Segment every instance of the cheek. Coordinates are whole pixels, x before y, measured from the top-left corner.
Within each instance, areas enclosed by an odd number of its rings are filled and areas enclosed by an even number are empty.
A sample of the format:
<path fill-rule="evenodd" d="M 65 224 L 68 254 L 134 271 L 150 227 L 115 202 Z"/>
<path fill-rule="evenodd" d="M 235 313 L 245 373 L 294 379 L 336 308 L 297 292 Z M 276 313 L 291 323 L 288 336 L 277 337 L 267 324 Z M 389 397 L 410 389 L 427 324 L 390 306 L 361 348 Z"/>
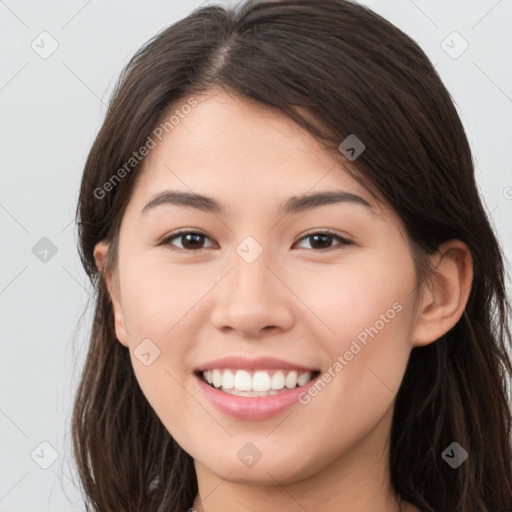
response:
<path fill-rule="evenodd" d="M 360 333 L 377 324 L 378 330 L 383 330 L 384 325 L 388 332 L 399 327 L 407 315 L 398 313 L 398 309 L 404 310 L 408 305 L 412 297 L 411 291 L 414 287 L 415 278 L 412 263 L 406 262 L 397 262 L 392 255 L 369 256 L 352 261 L 329 265 L 320 265 L 303 269 L 294 281 L 294 291 L 308 308 L 321 322 L 318 335 L 325 331 L 324 340 L 332 340 L 332 344 L 338 348 L 343 348 L 345 342 L 353 339 Z M 393 329 L 388 328 L 393 323 Z"/>
<path fill-rule="evenodd" d="M 411 335 L 414 317 L 414 297 L 415 275 L 412 261 L 403 258 L 399 260 L 392 254 L 360 260 L 350 265 L 338 265 L 315 272 L 308 275 L 302 272 L 300 281 L 308 307 L 323 321 L 316 330 L 318 342 L 327 356 L 325 380 L 333 384 L 327 384 L 329 399 L 335 402 L 341 396 L 353 411 L 360 411 L 351 418 L 363 418 L 372 409 L 378 415 L 389 407 L 400 385 L 411 350 Z"/>
<path fill-rule="evenodd" d="M 209 274 L 207 279 L 198 279 L 198 273 L 187 267 L 168 262 L 163 258 L 155 259 L 134 257 L 125 261 L 125 265 L 121 270 L 123 277 L 122 285 L 123 309 L 125 319 L 131 335 L 153 338 L 162 342 L 169 337 L 169 333 L 200 300 L 203 295 L 212 287 L 218 278 Z"/>
<path fill-rule="evenodd" d="M 130 256 L 120 261 L 121 291 L 125 324 L 128 334 L 130 355 L 134 372 L 143 392 L 157 413 L 162 410 L 175 409 L 181 405 L 169 397 L 182 397 L 182 390 L 179 383 L 183 381 L 183 362 L 187 352 L 186 336 L 183 329 L 187 326 L 187 314 L 205 292 L 196 284 L 191 284 L 190 275 L 176 270 L 177 267 L 164 262 L 155 262 L 141 254 L 126 251 Z"/>

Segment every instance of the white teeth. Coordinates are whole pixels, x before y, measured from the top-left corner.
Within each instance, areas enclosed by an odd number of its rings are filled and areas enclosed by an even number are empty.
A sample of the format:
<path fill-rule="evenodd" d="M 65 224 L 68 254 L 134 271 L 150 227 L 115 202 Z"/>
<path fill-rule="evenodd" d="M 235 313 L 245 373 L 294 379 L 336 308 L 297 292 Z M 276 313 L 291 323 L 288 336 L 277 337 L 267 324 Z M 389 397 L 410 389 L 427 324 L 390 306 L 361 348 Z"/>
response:
<path fill-rule="evenodd" d="M 297 382 L 298 386 L 302 386 L 308 382 L 311 378 L 311 372 L 304 372 L 306 373 L 301 373 L 298 377 Z"/>
<path fill-rule="evenodd" d="M 285 385 L 285 381 L 284 372 L 282 371 L 278 371 L 273 374 L 271 381 L 271 389 L 275 390 L 279 390 L 283 389 Z"/>
<path fill-rule="evenodd" d="M 234 384 L 234 389 L 241 391 L 252 391 L 252 381 L 250 373 L 244 370 L 238 370 L 235 375 Z"/>
<path fill-rule="evenodd" d="M 268 392 L 263 391 L 257 392 L 259 391 L 244 392 L 246 391 L 239 391 L 235 389 L 227 390 L 222 389 L 222 391 L 228 394 L 239 396 L 250 397 L 263 397 L 276 394 L 280 392 L 279 391 L 273 390 L 268 391 Z"/>
<path fill-rule="evenodd" d="M 286 377 L 285 382 L 286 387 L 292 389 L 296 387 L 297 385 L 297 379 L 298 375 L 297 371 L 290 371 Z"/>
<path fill-rule="evenodd" d="M 257 391 L 270 391 L 270 383 L 271 379 L 268 373 L 264 371 L 258 371 L 253 374 L 252 380 L 252 390 Z"/>
<path fill-rule="evenodd" d="M 205 380 L 216 388 L 220 388 L 224 391 L 230 394 L 246 396 L 265 396 L 275 394 L 286 387 L 288 389 L 293 389 L 298 386 L 302 386 L 311 380 L 312 372 L 308 371 L 303 372 L 282 370 L 272 371 L 259 370 L 252 372 L 244 370 L 214 369 L 201 372 Z"/>
<path fill-rule="evenodd" d="M 229 370 L 224 370 L 224 371 L 222 379 L 222 388 L 227 389 L 233 389 L 234 387 L 234 373 Z"/>
<path fill-rule="evenodd" d="M 215 387 L 219 387 L 223 384 L 222 383 L 223 378 L 221 373 L 218 369 L 214 369 L 212 372 L 213 384 Z"/>

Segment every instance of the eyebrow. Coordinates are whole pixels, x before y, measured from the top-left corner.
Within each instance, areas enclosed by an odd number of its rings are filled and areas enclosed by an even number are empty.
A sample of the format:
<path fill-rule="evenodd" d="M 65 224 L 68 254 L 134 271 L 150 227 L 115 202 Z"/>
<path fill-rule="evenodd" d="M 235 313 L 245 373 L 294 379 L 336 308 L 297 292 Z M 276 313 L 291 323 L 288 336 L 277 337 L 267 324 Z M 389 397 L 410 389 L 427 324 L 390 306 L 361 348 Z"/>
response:
<path fill-rule="evenodd" d="M 329 204 L 344 203 L 349 203 L 361 205 L 368 208 L 373 211 L 373 206 L 363 198 L 355 194 L 340 190 L 334 191 L 325 191 L 313 194 L 305 194 L 291 197 L 279 206 L 279 214 L 286 215 L 301 212 Z M 141 214 L 160 206 L 169 204 L 194 208 L 205 212 L 217 214 L 226 214 L 226 209 L 222 204 L 213 198 L 199 194 L 179 191 L 167 190 L 154 196 L 148 204 L 142 209 Z"/>

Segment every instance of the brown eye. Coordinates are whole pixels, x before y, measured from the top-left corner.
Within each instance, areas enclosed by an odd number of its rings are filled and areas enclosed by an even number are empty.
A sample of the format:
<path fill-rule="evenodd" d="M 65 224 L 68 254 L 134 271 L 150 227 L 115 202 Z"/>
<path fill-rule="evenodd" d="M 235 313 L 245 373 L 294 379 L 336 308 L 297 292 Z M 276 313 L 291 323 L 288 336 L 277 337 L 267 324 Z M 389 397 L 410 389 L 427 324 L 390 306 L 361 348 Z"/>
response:
<path fill-rule="evenodd" d="M 175 248 L 179 250 L 192 251 L 199 250 L 205 248 L 204 243 L 205 239 L 209 239 L 209 237 L 203 233 L 192 231 L 182 231 L 174 234 L 162 241 L 162 245 L 169 245 L 171 249 Z M 177 239 L 181 241 L 181 246 L 176 247 L 172 242 Z"/>
<path fill-rule="evenodd" d="M 212 240 L 206 234 L 194 231 L 183 231 L 173 234 L 162 241 L 160 245 L 167 245 L 172 250 L 178 250 L 194 252 L 206 248 L 204 245 L 206 240 Z M 299 242 L 306 240 L 310 240 L 310 248 L 316 251 L 326 251 L 337 248 L 331 243 L 338 240 L 338 246 L 351 245 L 350 241 L 333 232 L 327 231 L 318 231 L 307 235 L 301 238 Z M 175 244 L 176 239 L 180 241 L 180 245 Z"/>
<path fill-rule="evenodd" d="M 310 245 L 312 249 L 320 251 L 325 250 L 329 250 L 335 248 L 331 244 L 333 240 L 337 240 L 341 246 L 347 245 L 351 245 L 351 242 L 335 233 L 328 231 L 319 231 L 314 233 L 311 233 L 303 237 L 300 241 L 306 240 L 310 240 Z"/>

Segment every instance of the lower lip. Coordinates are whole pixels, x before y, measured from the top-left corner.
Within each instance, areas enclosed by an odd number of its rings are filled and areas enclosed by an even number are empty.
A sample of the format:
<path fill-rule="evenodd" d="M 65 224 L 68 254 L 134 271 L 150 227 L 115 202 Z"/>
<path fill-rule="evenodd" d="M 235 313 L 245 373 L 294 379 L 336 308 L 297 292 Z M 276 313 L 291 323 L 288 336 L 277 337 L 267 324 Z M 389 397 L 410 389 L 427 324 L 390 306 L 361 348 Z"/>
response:
<path fill-rule="evenodd" d="M 298 399 L 299 395 L 313 385 L 320 375 L 311 380 L 302 386 L 275 394 L 264 397 L 246 397 L 227 394 L 211 386 L 204 381 L 199 376 L 195 376 L 199 382 L 199 386 L 213 405 L 222 412 L 238 419 L 254 421 L 268 419 L 276 416 L 298 403 Z"/>

